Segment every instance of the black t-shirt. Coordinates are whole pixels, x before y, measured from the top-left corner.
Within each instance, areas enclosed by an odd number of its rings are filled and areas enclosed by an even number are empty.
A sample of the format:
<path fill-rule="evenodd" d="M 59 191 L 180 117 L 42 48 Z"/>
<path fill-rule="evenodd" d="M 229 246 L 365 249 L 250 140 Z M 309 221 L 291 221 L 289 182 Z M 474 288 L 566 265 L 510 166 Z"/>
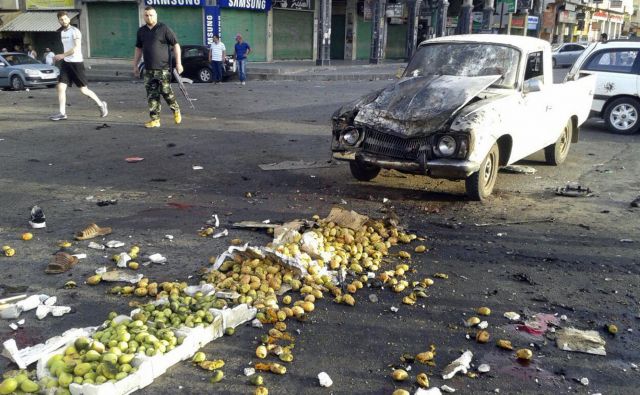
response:
<path fill-rule="evenodd" d="M 154 69 L 170 69 L 169 58 L 169 48 L 178 43 L 175 33 L 163 23 L 158 22 L 151 30 L 146 24 L 138 29 L 137 33 L 136 48 L 142 48 L 145 65 L 145 69 L 149 70 Z"/>

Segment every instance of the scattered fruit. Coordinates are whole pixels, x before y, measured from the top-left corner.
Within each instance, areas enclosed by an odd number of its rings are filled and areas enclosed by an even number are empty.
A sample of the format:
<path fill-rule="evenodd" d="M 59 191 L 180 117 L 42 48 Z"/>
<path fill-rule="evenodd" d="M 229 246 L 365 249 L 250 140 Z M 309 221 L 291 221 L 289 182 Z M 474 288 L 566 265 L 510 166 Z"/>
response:
<path fill-rule="evenodd" d="M 492 313 L 491 312 L 490 308 L 486 307 L 481 307 L 477 309 L 477 312 L 479 315 L 488 316 Z"/>
<path fill-rule="evenodd" d="M 502 339 L 501 339 L 497 341 L 497 346 L 503 349 L 509 350 L 513 350 L 513 345 L 512 347 L 511 341 Z"/>
<path fill-rule="evenodd" d="M 26 232 L 21 235 L 22 240 L 27 241 L 32 239 L 33 238 L 33 234 L 29 232 Z"/>
<path fill-rule="evenodd" d="M 428 388 L 429 386 L 429 380 L 427 375 L 425 374 L 427 373 L 419 373 L 416 377 L 416 381 L 420 387 L 424 388 Z"/>
<path fill-rule="evenodd" d="M 392 372 L 392 376 L 395 381 L 403 381 L 407 379 L 408 377 L 409 376 L 407 371 L 403 369 L 397 369 Z"/>
<path fill-rule="evenodd" d="M 524 348 L 526 349 L 520 349 L 516 351 L 516 355 L 518 359 L 528 361 L 532 359 L 533 355 L 532 351 L 528 349 Z"/>
<path fill-rule="evenodd" d="M 607 329 L 610 334 L 614 334 L 614 335 L 618 333 L 618 329 L 616 325 L 614 324 L 609 324 L 608 326 L 607 324 Z"/>

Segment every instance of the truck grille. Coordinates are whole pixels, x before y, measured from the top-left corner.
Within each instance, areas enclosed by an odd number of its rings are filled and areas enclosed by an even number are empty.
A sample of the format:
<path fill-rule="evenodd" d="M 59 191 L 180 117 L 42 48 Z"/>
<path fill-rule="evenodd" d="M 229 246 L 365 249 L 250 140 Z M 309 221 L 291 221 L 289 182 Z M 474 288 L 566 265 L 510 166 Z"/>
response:
<path fill-rule="evenodd" d="M 364 152 L 379 155 L 395 158 L 414 161 L 418 159 L 419 152 L 426 151 L 429 157 L 429 142 L 427 137 L 412 138 L 406 139 L 382 133 L 369 129 L 365 130 L 365 136 L 362 147 Z"/>

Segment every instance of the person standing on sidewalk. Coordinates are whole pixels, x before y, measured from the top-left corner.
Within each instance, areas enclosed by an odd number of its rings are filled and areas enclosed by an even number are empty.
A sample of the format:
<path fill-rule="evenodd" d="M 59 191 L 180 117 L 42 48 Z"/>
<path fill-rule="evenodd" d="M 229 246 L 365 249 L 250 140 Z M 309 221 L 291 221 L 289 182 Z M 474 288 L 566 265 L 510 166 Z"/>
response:
<path fill-rule="evenodd" d="M 165 24 L 158 22 L 156 9 L 148 5 L 144 10 L 143 16 L 146 24 L 138 29 L 133 64 L 133 72 L 135 77 L 139 74 L 138 65 L 142 55 L 145 61 L 144 76 L 144 82 L 148 100 L 149 111 L 151 120 L 143 124 L 147 128 L 155 128 L 160 127 L 161 97 L 163 97 L 173 112 L 175 124 L 180 124 L 182 119 L 179 105 L 170 84 L 171 78 L 169 50 L 172 46 L 175 60 L 175 67 L 178 74 L 183 73 L 183 67 L 181 61 L 181 49 L 174 32 Z"/>
<path fill-rule="evenodd" d="M 37 59 L 37 53 L 33 47 L 32 45 L 28 45 L 28 48 L 27 55 L 33 59 Z"/>
<path fill-rule="evenodd" d="M 74 84 L 80 88 L 80 92 L 94 101 L 99 107 L 101 117 L 105 117 L 108 115 L 107 102 L 101 101 L 95 93 L 87 87 L 87 81 L 81 48 L 81 31 L 75 27 L 70 25 L 70 19 L 66 11 L 59 11 L 57 14 L 59 24 L 61 25 L 61 38 L 64 52 L 61 54 L 57 54 L 53 57 L 54 62 L 61 60 L 60 69 L 60 74 L 57 86 L 57 92 L 59 104 L 59 112 L 49 117 L 52 121 L 67 120 L 66 111 L 66 92 L 67 86 Z"/>
<path fill-rule="evenodd" d="M 234 49 L 235 53 L 235 57 L 237 64 L 239 77 L 241 85 L 245 85 L 246 77 L 246 69 L 247 57 L 250 53 L 251 49 L 248 43 L 244 42 L 242 35 L 238 33 L 236 36 L 236 43 Z"/>
<path fill-rule="evenodd" d="M 216 84 L 222 81 L 223 75 L 223 64 L 226 54 L 226 48 L 224 44 L 220 40 L 218 35 L 214 35 L 212 44 L 210 46 L 209 57 L 209 61 L 212 65 L 213 70 L 214 74 L 214 80 Z"/>
<path fill-rule="evenodd" d="M 53 65 L 54 63 L 53 59 L 54 59 L 55 54 L 49 49 L 51 48 L 46 48 L 44 54 L 44 60 L 47 65 Z"/>

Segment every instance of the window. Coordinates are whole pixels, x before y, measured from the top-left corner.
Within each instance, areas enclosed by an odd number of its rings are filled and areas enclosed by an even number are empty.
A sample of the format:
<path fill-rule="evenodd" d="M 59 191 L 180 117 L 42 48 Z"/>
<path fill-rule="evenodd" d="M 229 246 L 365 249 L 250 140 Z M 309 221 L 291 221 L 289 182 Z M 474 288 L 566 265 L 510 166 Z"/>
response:
<path fill-rule="evenodd" d="M 543 55 L 542 51 L 538 52 L 535 52 L 528 55 L 526 68 L 524 80 L 526 81 L 535 78 L 544 83 L 543 60 Z"/>
<path fill-rule="evenodd" d="M 597 53 L 590 58 L 584 70 L 595 71 L 615 72 L 622 73 L 631 73 L 633 66 L 638 54 L 638 50 L 620 49 L 612 49 L 610 50 L 604 50 Z"/>

